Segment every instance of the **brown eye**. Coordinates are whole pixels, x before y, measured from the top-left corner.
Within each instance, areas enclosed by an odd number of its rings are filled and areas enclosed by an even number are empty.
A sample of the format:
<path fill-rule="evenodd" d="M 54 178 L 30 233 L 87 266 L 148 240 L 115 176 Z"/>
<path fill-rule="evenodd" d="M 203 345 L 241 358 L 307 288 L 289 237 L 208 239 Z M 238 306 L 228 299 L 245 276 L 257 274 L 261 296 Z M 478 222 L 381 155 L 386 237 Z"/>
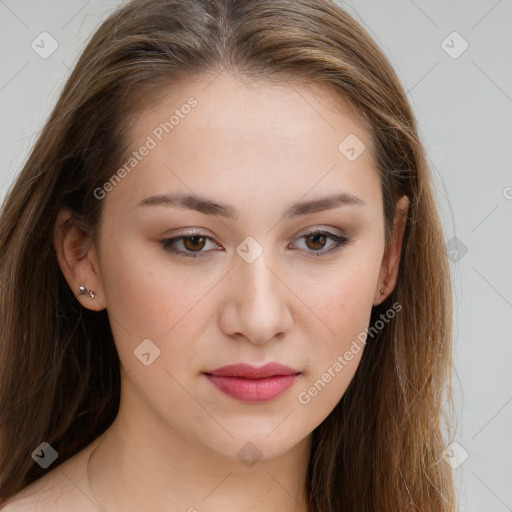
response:
<path fill-rule="evenodd" d="M 165 250 L 182 256 L 195 258 L 205 256 L 212 251 L 203 250 L 208 242 L 219 247 L 212 238 L 208 236 L 204 236 L 199 233 L 193 233 L 189 235 L 184 235 L 160 241 L 160 243 Z M 303 235 L 297 240 L 305 240 L 305 252 L 317 257 L 333 253 L 347 245 L 352 241 L 347 237 L 337 235 L 328 231 L 322 231 L 316 230 Z M 325 245 L 329 242 L 333 242 L 330 245 Z M 329 249 L 323 249 L 327 246 Z"/>
<path fill-rule="evenodd" d="M 184 247 L 188 250 L 193 251 L 199 250 L 199 251 L 203 248 L 205 244 L 206 238 L 202 236 L 189 236 L 191 237 L 186 237 L 182 238 Z"/>
<path fill-rule="evenodd" d="M 194 257 L 206 255 L 209 251 L 203 250 L 209 241 L 212 245 L 216 245 L 211 237 L 205 236 L 198 233 L 194 234 L 180 236 L 160 241 L 160 243 L 165 250 L 185 257 Z"/>
<path fill-rule="evenodd" d="M 342 249 L 342 248 L 350 243 L 351 239 L 345 236 L 340 236 L 327 231 L 314 230 L 301 236 L 298 240 L 305 240 L 306 253 L 308 253 L 316 257 L 331 254 Z M 333 242 L 325 249 L 327 242 Z"/>
<path fill-rule="evenodd" d="M 313 234 L 305 237 L 306 241 L 307 241 L 306 244 L 310 249 L 315 250 L 320 250 L 324 247 L 327 240 L 327 236 L 324 234 Z M 307 242 L 309 241 L 313 242 L 310 244 Z"/>

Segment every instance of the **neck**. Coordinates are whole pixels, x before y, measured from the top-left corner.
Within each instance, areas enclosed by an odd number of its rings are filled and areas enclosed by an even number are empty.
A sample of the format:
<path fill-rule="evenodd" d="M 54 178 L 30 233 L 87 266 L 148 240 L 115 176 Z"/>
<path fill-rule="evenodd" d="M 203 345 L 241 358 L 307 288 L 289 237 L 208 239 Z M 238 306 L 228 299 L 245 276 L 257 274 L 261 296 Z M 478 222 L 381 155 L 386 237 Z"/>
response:
<path fill-rule="evenodd" d="M 307 512 L 306 476 L 311 449 L 311 435 L 302 440 L 286 453 L 269 459 L 254 457 L 252 461 L 225 457 L 198 443 L 179 435 L 168 423 L 158 425 L 162 421 L 143 412 L 126 414 L 128 409 L 126 401 L 121 400 L 121 405 L 115 421 L 104 434 L 89 458 L 87 470 L 91 495 L 101 509 L 108 512 L 144 510 L 163 512 L 179 510 L 188 512 L 241 511 L 258 510 L 288 512 L 296 511 Z"/>

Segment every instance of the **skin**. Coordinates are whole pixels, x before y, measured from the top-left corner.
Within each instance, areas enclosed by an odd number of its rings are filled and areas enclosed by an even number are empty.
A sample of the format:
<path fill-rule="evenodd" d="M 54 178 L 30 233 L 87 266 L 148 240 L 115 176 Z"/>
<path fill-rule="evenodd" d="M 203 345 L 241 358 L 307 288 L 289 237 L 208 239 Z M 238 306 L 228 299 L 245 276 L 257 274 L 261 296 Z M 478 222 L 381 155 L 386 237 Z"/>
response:
<path fill-rule="evenodd" d="M 303 504 L 312 431 L 327 417 L 347 389 L 362 356 L 362 350 L 306 405 L 297 398 L 325 373 L 369 324 L 372 306 L 384 300 L 396 284 L 405 217 L 396 213 L 393 236 L 385 246 L 382 194 L 367 127 L 351 106 L 320 85 L 274 85 L 267 82 L 251 83 L 227 73 L 194 79 L 173 90 L 139 117 L 132 132 L 133 150 L 139 148 L 156 127 L 192 96 L 199 102 L 104 199 L 100 236 L 95 242 L 75 227 L 64 229 L 63 223 L 72 213 L 66 208 L 60 212 L 55 232 L 55 246 L 62 273 L 83 307 L 97 311 L 107 308 L 122 367 L 121 406 L 115 421 L 93 444 L 27 488 L 25 494 L 46 496 L 46 503 L 73 504 L 77 510 L 97 510 L 94 499 L 108 511 L 163 510 L 199 511 L 238 510 L 293 511 Z M 258 405 L 242 403 L 220 392 L 201 372 L 241 361 L 258 365 L 271 361 L 282 363 L 302 372 L 290 390 L 272 401 Z M 230 205 L 239 212 L 236 220 L 165 206 L 136 207 L 143 199 L 160 193 L 193 193 Z M 283 212 L 297 202 L 317 199 L 334 192 L 348 192 L 360 198 L 366 205 L 348 205 L 286 219 Z M 183 234 L 186 227 L 214 239 L 199 244 L 176 242 L 173 247 L 182 251 L 204 251 L 196 258 L 179 256 L 163 248 L 159 241 Z M 337 147 L 351 133 L 366 145 L 366 150 L 352 162 Z M 303 236 L 316 227 L 351 240 L 337 252 L 327 253 L 336 243 L 328 238 L 319 241 Z M 161 354 L 147 367 L 133 353 L 143 339 L 151 339 Z M 264 252 L 249 264 L 235 250 L 250 235 Z M 249 441 L 261 452 L 261 458 L 248 468 L 236 454 Z M 93 301 L 77 292 L 81 283 L 96 292 Z M 405 195 L 395 204 L 406 214 L 409 202 Z M 91 486 L 85 473 L 86 460 L 96 446 L 89 467 Z"/>

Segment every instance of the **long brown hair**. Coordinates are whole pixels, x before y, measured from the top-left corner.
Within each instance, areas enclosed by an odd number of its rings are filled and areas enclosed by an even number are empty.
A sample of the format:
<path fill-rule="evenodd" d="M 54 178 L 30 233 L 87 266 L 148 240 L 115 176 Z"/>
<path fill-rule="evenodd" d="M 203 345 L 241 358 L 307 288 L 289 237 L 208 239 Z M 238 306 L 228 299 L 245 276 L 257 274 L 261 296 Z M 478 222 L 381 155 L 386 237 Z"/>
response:
<path fill-rule="evenodd" d="M 442 459 L 444 427 L 449 427 L 447 409 L 453 407 L 450 384 L 452 303 L 449 269 L 431 175 L 414 116 L 403 89 L 388 59 L 358 22 L 330 0 L 135 0 L 118 9 L 101 25 L 81 55 L 27 161 L 4 200 L 0 220 L 0 504 L 45 473 L 31 458 L 32 451 L 45 440 L 59 452 L 52 469 L 88 445 L 109 427 L 118 412 L 120 392 L 120 364 L 106 311 L 94 312 L 80 306 L 61 273 L 53 245 L 56 215 L 66 205 L 74 211 L 74 222 L 95 236 L 100 225 L 102 204 L 92 192 L 108 180 L 125 158 L 131 117 L 180 78 L 223 69 L 251 79 L 329 85 L 336 94 L 352 102 L 370 126 L 375 160 L 381 177 L 386 235 L 389 239 L 397 197 L 406 193 L 410 200 L 397 283 L 389 298 L 372 310 L 371 325 L 396 301 L 403 309 L 368 342 L 354 378 L 333 412 L 313 431 L 313 447 L 308 472 L 308 494 L 311 512 L 453 511 L 455 507 L 451 470 Z"/>

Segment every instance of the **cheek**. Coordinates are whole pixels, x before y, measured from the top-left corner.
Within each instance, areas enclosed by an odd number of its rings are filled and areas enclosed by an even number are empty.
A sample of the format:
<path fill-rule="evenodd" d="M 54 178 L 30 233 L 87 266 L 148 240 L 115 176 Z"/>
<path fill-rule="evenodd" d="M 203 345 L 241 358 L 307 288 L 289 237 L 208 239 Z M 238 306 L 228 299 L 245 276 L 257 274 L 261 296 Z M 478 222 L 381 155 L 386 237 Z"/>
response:
<path fill-rule="evenodd" d="M 347 258 L 336 272 L 331 271 L 328 276 L 316 281 L 322 285 L 313 293 L 302 290 L 302 296 L 307 297 L 307 304 L 321 321 L 310 317 L 309 328 L 303 324 L 302 328 L 308 330 L 308 369 L 306 381 L 301 389 L 302 394 L 297 397 L 299 402 L 318 414 L 325 415 L 332 409 L 343 395 L 350 383 L 357 369 L 364 351 L 365 332 L 369 325 L 375 290 L 380 268 L 379 251 L 375 249 L 366 253 L 354 251 L 354 257 Z"/>
<path fill-rule="evenodd" d="M 380 261 L 379 254 L 376 249 L 374 252 L 355 251 L 335 268 L 331 269 L 314 281 L 308 280 L 308 288 L 301 291 L 302 296 L 307 297 L 307 303 L 316 314 L 324 322 L 325 331 L 330 337 L 332 342 L 327 345 L 337 349 L 350 337 L 357 334 L 368 325 L 380 268 Z"/>
<path fill-rule="evenodd" d="M 200 334 L 211 313 L 209 306 L 210 297 L 209 293 L 219 281 L 219 276 L 211 272 L 201 271 L 200 276 L 193 266 L 180 266 L 171 263 L 165 251 L 130 239 L 113 238 L 102 262 L 102 276 L 110 322 L 119 355 L 125 369 L 140 371 L 140 363 L 134 356 L 134 352 L 144 339 L 150 339 L 160 352 L 158 357 L 151 365 L 152 369 L 166 369 L 178 376 L 189 370 L 191 354 L 198 352 L 196 345 L 201 338 Z"/>
<path fill-rule="evenodd" d="M 190 279 L 192 272 L 172 264 L 168 261 L 164 250 L 139 241 L 127 239 L 119 240 L 110 247 L 102 266 L 103 281 L 108 309 L 115 319 L 123 323 L 124 327 L 135 336 L 153 336 L 163 338 L 181 318 L 185 318 L 188 312 L 199 302 L 206 292 L 215 283 L 204 274 L 204 279 Z"/>

